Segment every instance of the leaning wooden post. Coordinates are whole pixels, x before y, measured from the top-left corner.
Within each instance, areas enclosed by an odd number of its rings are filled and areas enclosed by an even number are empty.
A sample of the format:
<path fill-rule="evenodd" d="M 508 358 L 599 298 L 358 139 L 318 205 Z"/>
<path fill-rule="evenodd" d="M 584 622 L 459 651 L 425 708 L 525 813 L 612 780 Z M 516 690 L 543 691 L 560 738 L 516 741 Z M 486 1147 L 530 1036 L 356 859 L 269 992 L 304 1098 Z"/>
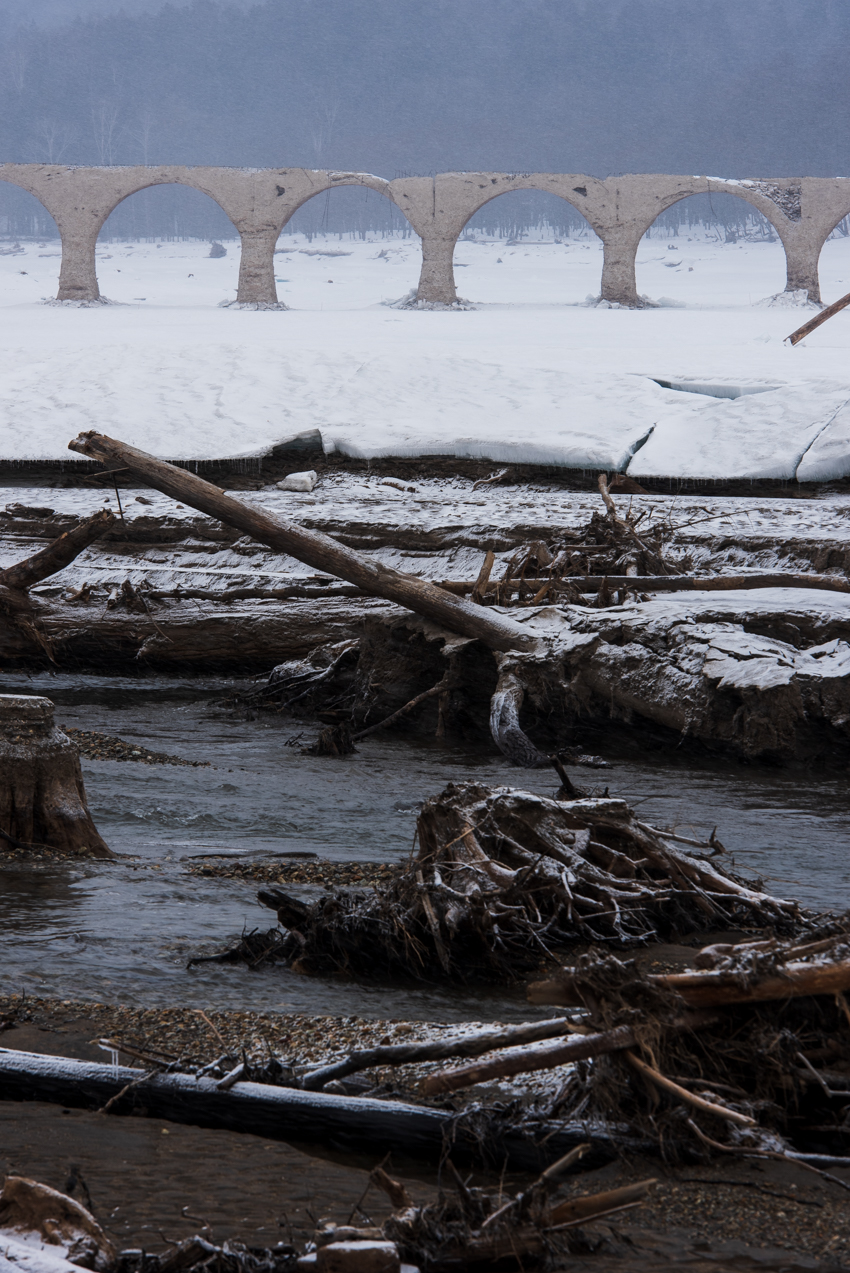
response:
<path fill-rule="evenodd" d="M 163 493 L 241 531 L 279 552 L 286 553 L 312 567 L 353 583 L 366 593 L 385 598 L 449 630 L 480 641 L 496 651 L 532 650 L 536 640 L 513 620 L 455 596 L 432 583 L 387 567 L 341 544 L 325 534 L 310 530 L 294 522 L 250 507 L 197 476 L 107 436 L 92 431 L 83 433 L 69 444 L 69 449 L 110 465 L 123 467 Z"/>
<path fill-rule="evenodd" d="M 114 855 L 97 832 L 88 809 L 77 750 L 72 742 L 53 722 L 54 705 L 47 697 L 0 695 L 0 853 L 15 848 L 46 848 L 70 855 L 112 859 Z"/>

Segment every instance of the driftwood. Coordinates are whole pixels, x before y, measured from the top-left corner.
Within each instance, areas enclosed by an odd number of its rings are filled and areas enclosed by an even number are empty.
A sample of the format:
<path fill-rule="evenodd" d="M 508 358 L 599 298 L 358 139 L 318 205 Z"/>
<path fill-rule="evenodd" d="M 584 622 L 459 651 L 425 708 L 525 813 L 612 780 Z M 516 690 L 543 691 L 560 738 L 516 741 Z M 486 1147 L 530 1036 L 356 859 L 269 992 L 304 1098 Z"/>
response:
<path fill-rule="evenodd" d="M 109 859 L 115 857 L 97 832 L 88 809 L 77 748 L 53 722 L 54 705 L 48 698 L 30 696 L 0 695 L 0 854 L 5 849 L 46 850 L 70 855 Z"/>
<path fill-rule="evenodd" d="M 467 1127 L 453 1112 L 395 1101 L 312 1092 L 252 1082 L 237 1082 L 228 1090 L 219 1090 L 216 1080 L 202 1075 L 161 1072 L 150 1076 L 145 1070 L 0 1049 L 0 1100 L 48 1101 L 72 1108 L 101 1109 L 123 1090 L 124 1096 L 110 1108 L 110 1116 L 127 1115 L 142 1107 L 149 1116 L 201 1127 L 229 1129 L 261 1136 L 266 1140 L 307 1141 L 349 1152 L 399 1153 L 435 1163 L 441 1160 L 448 1142 L 457 1161 L 507 1164 L 512 1170 L 537 1171 L 590 1138 L 594 1143 L 587 1162 L 598 1167 L 614 1159 L 616 1153 L 606 1127 L 594 1128 L 590 1137 L 587 1123 L 539 1124 L 540 1144 L 518 1122 L 516 1128 L 498 1118 L 480 1120 Z"/>
<path fill-rule="evenodd" d="M 516 980 L 578 941 L 618 945 L 663 940 L 675 932 L 769 923 L 790 932 L 803 922 L 796 904 L 769 895 L 635 820 L 624 801 L 612 799 L 554 800 L 509 788 L 490 789 L 473 784 L 450 784 L 441 795 L 425 802 L 418 821 L 419 855 L 379 891 L 330 893 L 311 905 L 278 889 L 262 889 L 258 899 L 275 911 L 287 935 L 275 945 L 275 956 L 305 972 L 378 977 L 401 975 L 419 980 L 488 981 Z"/>
<path fill-rule="evenodd" d="M 457 1057 L 479 1056 L 494 1049 L 528 1044 L 558 1036 L 570 1030 L 570 1022 L 563 1017 L 494 1030 L 480 1031 L 434 1042 L 390 1045 L 355 1051 L 343 1060 L 314 1069 L 303 1076 L 301 1085 L 304 1090 L 320 1090 L 330 1081 L 342 1079 L 365 1069 L 441 1060 Z"/>
<path fill-rule="evenodd" d="M 603 1033 L 588 1033 L 586 1026 L 579 1037 L 546 1047 L 514 1049 L 486 1062 L 429 1075 L 421 1083 L 423 1094 L 430 1096 L 458 1090 L 484 1081 L 553 1068 L 613 1052 L 634 1047 L 637 1041 L 634 1031 L 630 1026 L 621 1026 Z M 670 1029 L 697 1029 L 715 1019 L 707 1014 L 691 1014 L 681 1020 L 670 1023 Z"/>
<path fill-rule="evenodd" d="M 850 292 L 837 301 L 826 307 L 818 314 L 794 331 L 787 339 L 792 346 L 796 345 L 823 323 L 845 308 L 850 304 Z"/>
<path fill-rule="evenodd" d="M 53 654 L 51 644 L 43 632 L 39 614 L 44 606 L 36 606 L 26 591 L 35 584 L 66 567 L 87 547 L 112 527 L 115 519 L 109 510 L 101 510 L 90 518 L 63 534 L 44 549 L 30 557 L 0 572 L 0 612 L 12 626 L 17 628 L 52 660 Z"/>
<path fill-rule="evenodd" d="M 850 990 L 850 958 L 818 962 L 785 963 L 776 975 L 754 980 L 743 976 L 741 970 L 699 971 L 651 976 L 649 980 L 660 987 L 674 991 L 690 1006 L 706 1008 L 726 1005 L 774 1001 L 814 995 L 835 994 Z M 544 982 L 535 983 L 529 987 L 528 998 L 533 1003 L 582 1006 L 581 992 L 566 972 L 560 977 Z M 749 953 L 753 948 L 749 946 L 743 949 Z"/>
<path fill-rule="evenodd" d="M 156 489 L 258 540 L 311 566 L 355 584 L 367 594 L 386 598 L 452 631 L 480 640 L 495 650 L 527 649 L 533 644 L 529 634 L 507 617 L 491 614 L 463 600 L 457 599 L 436 585 L 382 565 L 319 532 L 309 530 L 296 523 L 266 513 L 229 496 L 196 475 L 159 460 L 124 443 L 93 431 L 84 433 L 69 444 L 69 449 L 110 465 L 120 465 Z"/>
<path fill-rule="evenodd" d="M 667 591 L 726 591 L 771 588 L 804 588 L 850 593 L 850 580 L 840 576 L 810 573 L 770 572 L 739 575 L 689 576 L 681 575 L 635 575 L 619 574 L 564 576 L 560 578 L 525 577 L 523 581 L 536 596 L 523 601 L 525 605 L 540 604 L 534 599 L 541 590 L 557 595 L 559 591 L 577 590 L 582 593 L 597 593 L 604 587 L 614 590 L 626 589 L 649 593 Z M 442 588 L 460 595 L 475 594 L 477 582 L 444 580 L 439 584 Z M 501 604 L 510 604 L 508 597 Z"/>
<path fill-rule="evenodd" d="M 79 1267 L 101 1273 L 108 1273 L 114 1264 L 117 1252 L 90 1211 L 71 1198 L 43 1184 L 25 1177 L 9 1175 L 5 1180 L 0 1197 L 0 1225 L 5 1241 L 10 1231 L 21 1236 L 21 1249 L 15 1250 L 11 1260 L 0 1255 L 0 1266 L 13 1268 L 19 1260 L 23 1269 L 28 1267 L 27 1254 L 33 1254 L 32 1239 L 36 1240 L 35 1250 L 46 1248 L 50 1255 L 67 1261 L 67 1271 Z"/>
<path fill-rule="evenodd" d="M 448 1173 L 454 1180 L 454 1193 L 442 1193 L 438 1202 L 422 1207 L 408 1207 L 388 1219 L 383 1226 L 383 1235 L 397 1245 L 401 1258 L 438 1273 L 481 1267 L 522 1268 L 556 1256 L 569 1258 L 569 1229 L 640 1205 L 658 1181 L 654 1177 L 617 1189 L 569 1199 L 553 1205 L 550 1199 L 564 1173 L 572 1168 L 586 1146 L 580 1146 L 541 1174 L 531 1186 L 508 1200 L 466 1183 L 448 1160 Z"/>
<path fill-rule="evenodd" d="M 596 1051 L 592 1065 L 574 1072 L 546 1116 L 574 1118 L 578 1111 L 626 1123 L 633 1135 L 654 1135 L 667 1156 L 675 1159 L 692 1153 L 690 1137 L 716 1151 L 775 1157 L 811 1166 L 850 1165 L 842 1116 L 850 1094 L 850 1009 L 843 991 L 850 981 L 850 921 L 846 917 L 827 926 L 826 935 L 802 945 L 775 939 L 706 948 L 696 959 L 714 967 L 680 974 L 648 975 L 614 958 L 585 955 L 553 981 L 530 987 L 530 999 L 584 1004 L 589 1014 L 584 1020 L 608 1040 L 624 1039 L 632 1031 L 636 1044 Z M 698 1031 L 671 1028 L 687 1003 L 704 1005 Z M 430 1092 L 457 1086 L 451 1072 L 427 1078 Z M 509 1053 L 485 1063 L 495 1077 Z M 529 1069 L 543 1047 L 526 1048 Z M 453 1073 L 480 1081 L 469 1066 Z M 502 1068 L 503 1073 L 523 1073 L 521 1064 Z M 828 1071 L 816 1068 L 818 1062 L 830 1064 Z"/>
<path fill-rule="evenodd" d="M 0 586 L 12 589 L 25 590 L 69 565 L 82 551 L 99 538 L 114 525 L 115 517 L 110 511 L 104 509 L 60 536 L 48 546 L 30 557 L 0 572 Z"/>

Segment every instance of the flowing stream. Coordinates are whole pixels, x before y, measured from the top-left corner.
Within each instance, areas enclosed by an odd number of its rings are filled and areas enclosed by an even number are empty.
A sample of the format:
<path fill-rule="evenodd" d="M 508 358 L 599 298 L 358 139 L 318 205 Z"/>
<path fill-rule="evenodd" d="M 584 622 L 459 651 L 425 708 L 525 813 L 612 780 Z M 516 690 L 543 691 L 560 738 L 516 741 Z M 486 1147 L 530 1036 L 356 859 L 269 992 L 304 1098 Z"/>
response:
<path fill-rule="evenodd" d="M 4 865 L 0 909 L 2 981 L 6 991 L 130 1004 L 263 1009 L 444 1021 L 524 1019 L 547 1012 L 528 1008 L 521 989 L 491 991 L 363 985 L 302 976 L 279 967 L 253 971 L 237 966 L 208 964 L 186 969 L 188 958 L 224 947 L 244 929 L 272 927 L 273 913 L 258 904 L 256 882 L 189 876 L 185 861 L 209 853 L 271 862 L 280 854 L 311 853 L 334 860 L 398 861 L 410 853 L 419 803 L 454 780 L 516 785 L 551 796 L 556 784 L 552 772 L 514 770 L 499 756 L 381 732 L 363 740 L 356 755 L 340 759 L 304 755 L 301 747 L 315 735 L 315 724 L 263 714 L 249 720 L 220 706 L 236 682 L 155 677 L 128 679 L 58 674 L 0 675 L 0 692 L 43 694 L 55 701 L 58 725 L 97 731 L 208 766 L 193 767 L 82 759 L 83 773 L 94 822 L 120 860 L 116 863 Z M 707 835 L 715 827 L 738 869 L 765 878 L 769 889 L 819 909 L 844 909 L 850 882 L 850 811 L 844 778 L 726 764 L 646 760 L 613 761 L 607 770 L 575 770 L 577 782 L 626 798 L 648 822 L 677 827 L 682 835 Z M 289 886 L 305 899 L 318 894 L 319 886 Z"/>

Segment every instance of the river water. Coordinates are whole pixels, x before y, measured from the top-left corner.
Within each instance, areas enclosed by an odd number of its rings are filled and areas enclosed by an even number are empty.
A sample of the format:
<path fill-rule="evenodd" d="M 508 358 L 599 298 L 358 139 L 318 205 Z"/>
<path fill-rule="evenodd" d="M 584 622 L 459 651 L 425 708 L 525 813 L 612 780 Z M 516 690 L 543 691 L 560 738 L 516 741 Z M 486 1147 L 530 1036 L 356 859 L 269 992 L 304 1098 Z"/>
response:
<path fill-rule="evenodd" d="M 272 927 L 273 914 L 256 902 L 256 883 L 187 875 L 184 860 L 204 853 L 226 854 L 267 861 L 280 853 L 306 852 L 337 860 L 397 861 L 411 850 L 418 805 L 450 781 L 473 779 L 492 785 L 509 784 L 551 795 L 555 785 L 550 771 L 517 771 L 498 756 L 381 732 L 362 741 L 357 755 L 339 759 L 305 756 L 300 748 L 315 735 L 315 725 L 263 714 L 249 720 L 219 705 L 236 682 L 155 677 L 131 679 L 17 673 L 0 675 L 0 692 L 43 694 L 55 701 L 57 724 L 115 735 L 153 750 L 210 763 L 200 768 L 82 760 L 90 808 L 99 831 L 119 858 L 118 863 L 4 865 L 0 898 L 1 983 L 5 991 L 130 1004 L 281 1010 L 449 1021 L 526 1019 L 534 1015 L 521 990 L 489 992 L 352 985 L 332 979 L 306 978 L 279 967 L 255 972 L 235 966 L 209 964 L 186 970 L 189 957 L 223 947 L 243 930 Z M 844 909 L 850 896 L 850 810 L 845 779 L 724 764 L 652 760 L 613 762 L 608 770 L 578 770 L 577 780 L 626 798 L 646 821 L 677 827 L 682 834 L 708 834 L 714 826 L 741 871 L 764 876 L 770 890 L 820 909 Z M 308 898 L 319 890 L 305 886 L 291 889 Z"/>

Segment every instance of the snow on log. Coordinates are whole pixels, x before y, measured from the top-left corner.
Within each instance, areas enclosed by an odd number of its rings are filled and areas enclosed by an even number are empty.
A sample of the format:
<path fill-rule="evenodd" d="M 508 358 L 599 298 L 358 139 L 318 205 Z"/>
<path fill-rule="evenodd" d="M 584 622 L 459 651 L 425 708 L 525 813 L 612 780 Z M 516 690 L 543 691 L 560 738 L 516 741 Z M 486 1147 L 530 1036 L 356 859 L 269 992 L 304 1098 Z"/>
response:
<path fill-rule="evenodd" d="M 220 1091 L 214 1079 L 179 1073 L 148 1075 L 145 1070 L 0 1049 L 0 1099 L 49 1101 L 70 1107 L 99 1109 L 128 1089 L 108 1111 L 113 1114 L 133 1111 L 137 1099 L 150 1116 L 206 1128 L 222 1128 L 290 1142 L 306 1140 L 349 1152 L 367 1151 L 374 1156 L 391 1151 L 432 1161 L 440 1160 L 448 1138 L 455 1158 L 505 1162 L 515 1170 L 536 1170 L 590 1139 L 594 1147 L 585 1161 L 600 1166 L 616 1157 L 610 1137 L 602 1128 L 597 1132 L 580 1123 L 559 1125 L 540 1147 L 518 1127 L 481 1140 L 473 1129 L 466 1133 L 453 1112 L 364 1097 L 348 1097 L 242 1081 Z"/>
<path fill-rule="evenodd" d="M 163 493 L 235 528 L 280 552 L 289 554 L 308 565 L 353 583 L 368 594 L 388 599 L 456 633 L 480 640 L 496 651 L 531 649 L 534 639 L 511 619 L 458 598 L 434 584 L 383 565 L 325 535 L 251 507 L 195 475 L 116 440 L 90 430 L 68 444 L 70 449 L 110 465 L 121 466 Z"/>

